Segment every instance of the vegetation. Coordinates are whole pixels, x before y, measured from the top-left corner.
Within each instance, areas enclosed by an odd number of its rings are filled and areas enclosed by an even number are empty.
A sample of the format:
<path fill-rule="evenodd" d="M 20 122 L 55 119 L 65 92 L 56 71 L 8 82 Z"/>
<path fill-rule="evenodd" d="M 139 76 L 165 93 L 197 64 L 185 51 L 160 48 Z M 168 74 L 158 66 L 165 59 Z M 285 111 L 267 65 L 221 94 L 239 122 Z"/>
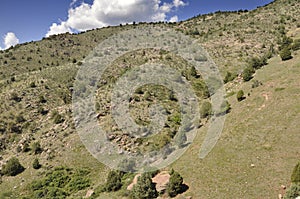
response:
<path fill-rule="evenodd" d="M 4 166 L 3 164 L 2 173 L 4 175 L 11 176 L 15 176 L 23 172 L 25 169 L 20 163 L 18 159 L 16 157 L 12 157 L 12 158 L 8 160 L 8 161 Z"/>
<path fill-rule="evenodd" d="M 106 183 L 103 190 L 108 192 L 112 192 L 117 191 L 122 187 L 122 178 L 124 174 L 123 172 L 119 171 L 112 171 L 114 170 L 110 171 L 107 177 Z"/>
<path fill-rule="evenodd" d="M 280 56 L 283 62 L 284 61 L 285 61 L 293 58 L 290 50 L 289 49 L 285 47 L 286 48 L 283 48 L 280 52 Z"/>
<path fill-rule="evenodd" d="M 31 192 L 30 198 L 65 198 L 71 194 L 71 193 L 75 193 L 90 186 L 90 180 L 87 176 L 89 173 L 89 171 L 85 169 L 80 169 L 74 170 L 69 168 L 63 167 L 57 167 L 52 171 L 48 172 L 44 178 L 37 180 L 31 183 Z"/>
<path fill-rule="evenodd" d="M 132 191 L 132 198 L 135 199 L 155 199 L 158 195 L 155 185 L 152 181 L 152 175 L 148 173 L 143 173 L 138 179 L 136 186 L 135 184 Z"/>
<path fill-rule="evenodd" d="M 243 90 L 239 90 L 237 93 L 236 98 L 237 96 L 237 99 L 239 102 L 245 99 L 244 92 Z"/>
<path fill-rule="evenodd" d="M 210 102 L 205 101 L 202 105 L 200 109 L 200 114 L 201 118 L 206 118 L 211 116 L 212 114 L 212 106 Z"/>
<path fill-rule="evenodd" d="M 173 170 L 171 170 L 170 175 L 169 184 L 168 182 L 167 188 L 166 190 L 168 194 L 170 197 L 174 197 L 179 194 L 182 193 L 183 189 L 183 179 L 178 172 L 177 172 Z"/>
<path fill-rule="evenodd" d="M 291 181 L 294 183 L 300 183 L 300 161 L 295 167 L 294 169 L 291 177 Z"/>

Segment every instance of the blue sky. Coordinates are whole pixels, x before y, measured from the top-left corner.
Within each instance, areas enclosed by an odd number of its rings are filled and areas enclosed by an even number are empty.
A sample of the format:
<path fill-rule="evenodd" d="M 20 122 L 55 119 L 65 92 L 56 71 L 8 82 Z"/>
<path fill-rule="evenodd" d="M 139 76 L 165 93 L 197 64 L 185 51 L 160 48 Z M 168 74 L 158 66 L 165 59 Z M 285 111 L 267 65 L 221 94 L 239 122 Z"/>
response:
<path fill-rule="evenodd" d="M 0 1 L 0 46 L 2 49 L 11 44 L 21 43 L 34 40 L 39 40 L 47 35 L 56 34 L 68 31 L 73 32 L 85 30 L 93 28 L 135 21 L 155 21 L 164 20 L 169 21 L 184 20 L 197 15 L 222 10 L 254 9 L 258 6 L 264 5 L 271 2 L 272 0 L 212 0 L 160 0 L 144 0 L 68 0 L 15 0 L 11 1 L 5 0 Z M 154 7 L 157 7 L 155 11 Z"/>

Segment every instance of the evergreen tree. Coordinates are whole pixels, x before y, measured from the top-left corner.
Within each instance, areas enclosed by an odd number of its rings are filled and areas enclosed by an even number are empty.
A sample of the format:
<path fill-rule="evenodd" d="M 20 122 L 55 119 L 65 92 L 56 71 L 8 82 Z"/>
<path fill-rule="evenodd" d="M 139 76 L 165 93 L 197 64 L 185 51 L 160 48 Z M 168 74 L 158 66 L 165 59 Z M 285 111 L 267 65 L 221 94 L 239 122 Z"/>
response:
<path fill-rule="evenodd" d="M 151 174 L 147 173 L 143 173 L 138 179 L 137 184 L 133 187 L 132 194 L 132 198 L 135 199 L 153 199 L 158 197 L 158 193 L 155 186 L 155 183 L 152 182 L 152 178 Z"/>

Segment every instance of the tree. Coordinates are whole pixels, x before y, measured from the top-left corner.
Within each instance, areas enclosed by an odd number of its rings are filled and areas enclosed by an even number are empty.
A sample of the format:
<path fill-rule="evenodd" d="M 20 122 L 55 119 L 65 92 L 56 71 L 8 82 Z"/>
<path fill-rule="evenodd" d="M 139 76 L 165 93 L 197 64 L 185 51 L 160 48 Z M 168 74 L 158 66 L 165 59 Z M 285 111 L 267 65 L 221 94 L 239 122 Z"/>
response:
<path fill-rule="evenodd" d="M 285 61 L 293 58 L 291 54 L 291 51 L 287 48 L 283 48 L 280 52 L 280 56 L 283 62 L 284 61 Z"/>
<path fill-rule="evenodd" d="M 4 166 L 3 164 L 2 173 L 5 175 L 11 176 L 15 176 L 23 172 L 25 169 L 20 163 L 18 159 L 16 157 L 12 157 L 12 158 L 8 160 L 8 161 Z"/>
<path fill-rule="evenodd" d="M 138 179 L 136 186 L 135 184 L 132 190 L 132 198 L 135 199 L 153 199 L 159 196 L 155 186 L 155 183 L 152 182 L 152 178 L 151 174 L 147 173 L 143 173 Z"/>
<path fill-rule="evenodd" d="M 300 161 L 295 167 L 294 169 L 291 177 L 291 181 L 294 183 L 300 183 Z"/>
<path fill-rule="evenodd" d="M 108 192 L 117 191 L 122 187 L 122 182 L 121 182 L 123 174 L 123 172 L 117 171 L 110 171 L 108 175 L 106 184 L 105 185 L 104 190 Z"/>
<path fill-rule="evenodd" d="M 239 90 L 237 93 L 236 98 L 237 96 L 237 99 L 239 102 L 245 99 L 243 90 Z"/>
<path fill-rule="evenodd" d="M 201 118 L 206 118 L 211 116 L 212 114 L 212 106 L 210 102 L 205 101 L 202 105 L 200 109 L 200 114 Z"/>
<path fill-rule="evenodd" d="M 35 159 L 34 160 L 32 165 L 34 169 L 40 169 L 41 168 L 41 164 L 39 162 L 37 158 Z"/>
<path fill-rule="evenodd" d="M 171 175 L 169 181 L 168 186 L 167 184 L 167 188 L 166 190 L 168 194 L 170 197 L 174 197 L 180 193 L 182 193 L 183 187 L 183 179 L 178 172 L 177 172 L 173 170 L 171 170 L 170 175 Z"/>

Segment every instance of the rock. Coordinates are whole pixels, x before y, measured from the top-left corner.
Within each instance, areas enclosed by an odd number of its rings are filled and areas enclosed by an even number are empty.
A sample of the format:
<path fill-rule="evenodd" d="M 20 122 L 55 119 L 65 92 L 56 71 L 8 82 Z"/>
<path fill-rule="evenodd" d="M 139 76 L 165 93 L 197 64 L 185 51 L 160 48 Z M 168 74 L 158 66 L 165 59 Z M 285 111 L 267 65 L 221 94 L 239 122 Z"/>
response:
<path fill-rule="evenodd" d="M 253 168 L 255 167 L 255 164 L 253 164 L 249 165 Z"/>
<path fill-rule="evenodd" d="M 281 185 L 281 188 L 285 190 L 286 188 L 286 186 L 285 185 Z"/>
<path fill-rule="evenodd" d="M 88 190 L 84 198 L 89 198 L 93 195 L 94 191 L 95 190 Z"/>
<path fill-rule="evenodd" d="M 283 198 L 282 194 L 279 194 L 278 197 L 278 199 L 283 199 Z"/>

